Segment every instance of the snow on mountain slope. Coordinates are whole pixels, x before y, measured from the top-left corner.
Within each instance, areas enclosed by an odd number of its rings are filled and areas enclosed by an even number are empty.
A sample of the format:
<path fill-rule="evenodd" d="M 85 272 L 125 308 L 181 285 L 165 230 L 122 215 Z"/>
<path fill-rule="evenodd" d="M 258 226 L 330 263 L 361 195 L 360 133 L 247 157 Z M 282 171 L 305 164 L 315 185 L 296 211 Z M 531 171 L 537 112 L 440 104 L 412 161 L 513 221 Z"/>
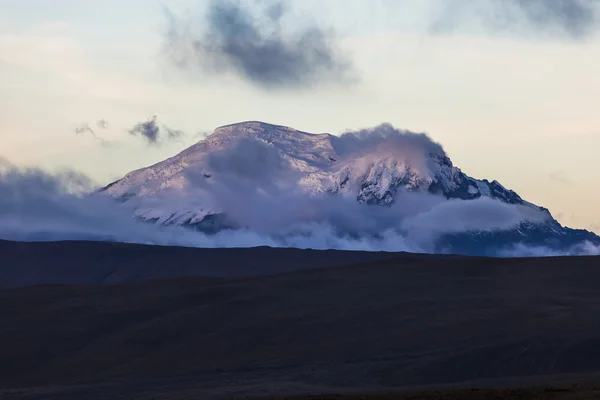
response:
<path fill-rule="evenodd" d="M 313 248 L 342 248 L 424 252 L 448 252 L 473 255 L 524 254 L 546 252 L 554 254 L 587 254 L 589 248 L 600 249 L 600 238 L 591 232 L 564 227 L 544 208 L 523 200 L 518 194 L 497 182 L 472 178 L 455 167 L 441 146 L 425 135 L 398 130 L 387 124 L 339 135 L 313 134 L 286 127 L 253 121 L 218 127 L 212 135 L 165 161 L 132 172 L 95 193 L 130 205 L 138 219 L 159 224 L 190 227 L 227 242 L 228 234 L 247 234 L 248 243 Z"/>
<path fill-rule="evenodd" d="M 188 148 L 177 155 L 152 166 L 131 172 L 122 179 L 103 188 L 101 192 L 123 202 L 128 202 L 135 205 L 137 215 L 143 219 L 170 224 L 196 223 L 203 220 L 206 216 L 223 212 L 219 200 L 215 193 L 227 186 L 248 185 L 259 191 L 295 191 L 310 195 L 329 194 L 354 198 L 360 203 L 383 206 L 392 205 L 401 192 L 425 192 L 443 196 L 448 199 L 474 199 L 484 196 L 512 204 L 523 204 L 538 207 L 524 201 L 514 192 L 506 189 L 496 181 L 478 180 L 466 175 L 449 160 L 441 146 L 433 142 L 425 135 L 396 130 L 391 125 L 382 125 L 373 129 L 348 133 L 341 136 L 307 133 L 286 127 L 257 122 L 244 122 L 217 128 L 212 135 Z"/>

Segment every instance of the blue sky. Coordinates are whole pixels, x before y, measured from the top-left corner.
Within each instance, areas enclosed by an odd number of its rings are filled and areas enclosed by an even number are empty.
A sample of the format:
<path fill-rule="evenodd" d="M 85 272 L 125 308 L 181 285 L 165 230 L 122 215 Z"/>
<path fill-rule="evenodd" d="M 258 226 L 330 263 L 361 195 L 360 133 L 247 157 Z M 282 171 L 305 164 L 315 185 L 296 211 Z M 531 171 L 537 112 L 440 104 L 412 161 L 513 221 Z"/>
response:
<path fill-rule="evenodd" d="M 209 75 L 183 72 L 172 66 L 161 51 L 167 26 L 163 6 L 189 19 L 195 28 L 204 29 L 207 1 L 89 0 L 0 0 L 0 137 L 0 155 L 17 164 L 49 168 L 72 167 L 104 182 L 174 154 L 199 139 L 193 133 L 211 131 L 218 126 L 244 120 L 261 120 L 290 126 L 307 131 L 336 133 L 390 122 L 396 127 L 425 132 L 442 144 L 456 165 L 474 177 L 496 179 L 529 200 L 550 208 L 564 224 L 599 230 L 600 176 L 596 154 L 600 144 L 600 120 L 597 109 L 600 99 L 600 40 L 594 32 L 580 39 L 557 34 L 553 30 L 516 23 L 502 32 L 491 31 L 474 10 L 465 10 L 453 32 L 432 32 L 432 22 L 458 4 L 453 0 L 313 0 L 291 1 L 292 12 L 284 18 L 285 28 L 292 30 L 313 22 L 336 31 L 336 41 L 361 75 L 358 84 L 317 86 L 309 89 L 265 90 L 234 74 Z M 153 115 L 171 127 L 191 133 L 182 141 L 151 147 L 126 133 L 132 125 Z M 111 124 L 101 135 L 112 144 L 104 147 L 94 137 L 73 134 L 75 125 L 103 118 Z"/>

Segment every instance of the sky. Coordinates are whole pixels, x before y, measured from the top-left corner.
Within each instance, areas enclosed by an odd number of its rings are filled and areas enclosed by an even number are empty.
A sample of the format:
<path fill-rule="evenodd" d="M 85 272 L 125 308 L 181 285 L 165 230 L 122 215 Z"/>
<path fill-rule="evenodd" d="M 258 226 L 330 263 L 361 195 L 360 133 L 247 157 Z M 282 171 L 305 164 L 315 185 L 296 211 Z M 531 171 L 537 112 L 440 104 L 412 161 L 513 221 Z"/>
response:
<path fill-rule="evenodd" d="M 600 231 L 600 172 L 596 157 L 600 144 L 600 118 L 596 110 L 600 101 L 600 46 L 598 0 L 290 0 L 285 2 L 184 0 L 0 0 L 0 156 L 18 165 L 39 166 L 49 169 L 75 168 L 103 184 L 179 152 L 219 126 L 247 120 L 257 120 L 294 127 L 309 132 L 338 134 L 387 122 L 401 129 L 427 133 L 442 145 L 456 166 L 475 178 L 495 179 L 530 201 L 549 208 L 564 225 Z"/>

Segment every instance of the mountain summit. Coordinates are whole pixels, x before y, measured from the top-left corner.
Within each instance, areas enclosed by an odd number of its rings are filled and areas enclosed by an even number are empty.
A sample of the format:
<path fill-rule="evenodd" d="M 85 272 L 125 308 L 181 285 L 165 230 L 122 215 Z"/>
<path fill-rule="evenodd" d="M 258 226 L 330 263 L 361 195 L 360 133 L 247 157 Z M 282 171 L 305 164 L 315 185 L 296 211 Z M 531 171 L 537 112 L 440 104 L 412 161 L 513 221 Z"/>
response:
<path fill-rule="evenodd" d="M 150 199 L 166 192 L 183 192 L 199 182 L 193 180 L 200 177 L 207 188 L 222 175 L 238 174 L 240 178 L 284 175 L 284 182 L 277 182 L 282 187 L 295 186 L 308 193 L 328 193 L 354 197 L 362 204 L 390 205 L 400 191 L 426 191 L 449 198 L 474 199 L 485 196 L 516 204 L 524 204 L 523 200 L 514 192 L 505 188 L 499 182 L 473 179 L 454 166 L 441 147 L 424 135 L 396 130 L 388 124 L 372 129 L 344 135 L 340 137 L 328 134 L 313 134 L 282 126 L 251 121 L 219 127 L 210 136 L 173 157 L 149 167 L 131 172 L 122 179 L 107 186 L 104 190 L 107 194 L 125 201 L 135 197 Z"/>
<path fill-rule="evenodd" d="M 271 210 L 285 206 L 293 199 L 303 199 L 304 204 L 318 198 L 339 198 L 359 205 L 371 214 L 381 210 L 378 215 L 408 217 L 399 210 L 393 215 L 385 209 L 410 209 L 402 201 L 411 195 L 424 196 L 420 202 L 449 202 L 467 210 L 484 201 L 504 204 L 503 208 L 512 207 L 519 212 L 519 220 L 512 225 L 478 229 L 471 216 L 463 211 L 465 221 L 459 223 L 465 229 L 449 228 L 431 251 L 448 251 L 472 254 L 489 254 L 500 234 L 503 246 L 524 243 L 556 247 L 570 246 L 581 241 L 596 240 L 596 236 L 586 231 L 577 231 L 562 227 L 547 210 L 524 200 L 516 193 L 497 182 L 472 178 L 453 165 L 441 145 L 432 141 L 427 135 L 398 130 L 388 124 L 336 136 L 328 134 L 313 134 L 256 120 L 218 127 L 212 135 L 167 160 L 129 173 L 123 178 L 101 189 L 100 193 L 133 206 L 139 219 L 162 224 L 190 226 L 212 232 L 228 227 L 248 226 L 244 222 L 226 217 L 242 210 L 248 214 L 255 213 L 256 199 L 265 197 L 284 199 L 270 205 Z M 312 222 L 323 219 L 305 206 L 301 212 L 313 215 Z M 414 215 L 420 215 L 425 211 L 417 207 Z M 334 206 L 330 212 L 339 212 L 340 206 Z"/>

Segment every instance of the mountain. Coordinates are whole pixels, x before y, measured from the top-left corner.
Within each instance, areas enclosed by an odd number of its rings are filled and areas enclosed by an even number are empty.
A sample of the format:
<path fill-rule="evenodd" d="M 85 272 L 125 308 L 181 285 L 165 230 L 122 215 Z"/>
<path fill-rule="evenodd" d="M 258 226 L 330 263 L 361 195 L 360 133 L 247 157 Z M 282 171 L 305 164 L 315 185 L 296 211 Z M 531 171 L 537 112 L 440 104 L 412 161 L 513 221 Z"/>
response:
<path fill-rule="evenodd" d="M 138 219 L 161 224 L 189 226 L 210 233 L 247 226 L 230 215 L 243 208 L 250 215 L 256 206 L 256 196 L 280 196 L 282 200 L 269 205 L 271 211 L 284 206 L 293 198 L 310 199 L 325 197 L 349 199 L 371 210 L 402 208 L 396 204 L 410 193 L 431 195 L 434 199 L 459 202 L 461 206 L 475 204 L 472 200 L 490 199 L 513 207 L 527 217 L 513 226 L 495 229 L 480 229 L 473 227 L 445 232 L 437 238 L 433 251 L 486 255 L 493 255 L 497 248 L 519 244 L 548 247 L 558 252 L 584 242 L 600 243 L 599 237 L 590 232 L 563 227 L 553 218 L 548 210 L 527 201 L 495 180 L 475 179 L 456 168 L 441 146 L 425 135 L 397 130 L 386 124 L 370 129 L 336 136 L 328 134 L 313 134 L 282 126 L 251 121 L 218 127 L 213 134 L 167 160 L 135 171 L 99 190 L 98 194 L 105 195 L 132 206 Z"/>

